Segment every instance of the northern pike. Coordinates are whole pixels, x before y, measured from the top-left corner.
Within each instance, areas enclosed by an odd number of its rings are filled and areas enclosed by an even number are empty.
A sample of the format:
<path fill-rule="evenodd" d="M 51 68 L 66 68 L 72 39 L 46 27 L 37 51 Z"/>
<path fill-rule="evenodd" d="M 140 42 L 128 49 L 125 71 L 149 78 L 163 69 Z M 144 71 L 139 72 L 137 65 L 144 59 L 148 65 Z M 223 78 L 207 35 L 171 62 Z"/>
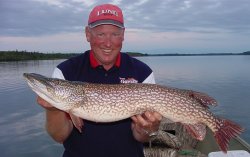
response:
<path fill-rule="evenodd" d="M 174 122 L 179 122 L 183 124 L 189 133 L 198 140 L 204 140 L 205 134 L 206 126 L 211 129 L 220 148 L 223 152 L 227 152 L 228 145 L 231 138 L 238 136 L 243 130 L 243 128 L 237 124 L 227 119 L 220 118 L 208 110 L 208 105 L 216 105 L 217 103 L 215 99 L 203 93 L 190 90 L 180 89 L 154 84 L 130 83 L 132 84 L 98 84 L 82 82 L 62 80 L 63 79 L 50 78 L 34 73 L 23 73 L 24 77 L 33 91 L 45 100 L 55 107 L 63 111 L 67 112 L 84 119 L 96 122 L 112 122 L 117 121 L 131 117 L 134 115 L 142 114 L 146 111 L 155 111 L 160 113 L 164 117 Z"/>

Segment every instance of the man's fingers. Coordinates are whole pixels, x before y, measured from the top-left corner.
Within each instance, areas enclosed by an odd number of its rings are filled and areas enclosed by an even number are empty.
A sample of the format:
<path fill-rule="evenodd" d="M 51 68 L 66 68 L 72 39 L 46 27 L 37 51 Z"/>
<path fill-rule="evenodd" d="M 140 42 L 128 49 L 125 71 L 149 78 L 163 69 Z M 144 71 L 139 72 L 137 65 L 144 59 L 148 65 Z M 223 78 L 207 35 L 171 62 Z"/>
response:
<path fill-rule="evenodd" d="M 163 117 L 160 113 L 156 112 L 153 112 L 154 117 L 159 121 L 161 121 Z"/>
<path fill-rule="evenodd" d="M 155 119 L 153 112 L 146 111 L 144 114 L 147 120 L 151 122 L 155 122 L 156 121 L 156 117 Z"/>
<path fill-rule="evenodd" d="M 131 118 L 135 124 L 136 123 L 137 123 L 138 120 L 137 120 L 136 116 L 132 116 Z"/>
<path fill-rule="evenodd" d="M 37 103 L 44 108 L 51 111 L 55 111 L 60 110 L 54 107 L 49 103 L 40 97 L 38 95 L 37 99 Z"/>
<path fill-rule="evenodd" d="M 139 115 L 135 116 L 137 117 L 137 123 L 139 126 L 146 127 L 150 125 L 151 125 L 150 121 L 148 121 L 147 117 L 146 117 L 143 115 Z"/>
<path fill-rule="evenodd" d="M 37 99 L 37 103 L 41 105 L 41 106 L 46 108 L 47 107 L 54 107 L 51 105 L 46 101 L 40 97 L 38 95 Z"/>
<path fill-rule="evenodd" d="M 144 114 L 147 120 L 148 119 L 150 122 L 155 123 L 153 122 L 158 122 L 162 120 L 162 115 L 157 112 L 152 112 L 146 111 Z"/>

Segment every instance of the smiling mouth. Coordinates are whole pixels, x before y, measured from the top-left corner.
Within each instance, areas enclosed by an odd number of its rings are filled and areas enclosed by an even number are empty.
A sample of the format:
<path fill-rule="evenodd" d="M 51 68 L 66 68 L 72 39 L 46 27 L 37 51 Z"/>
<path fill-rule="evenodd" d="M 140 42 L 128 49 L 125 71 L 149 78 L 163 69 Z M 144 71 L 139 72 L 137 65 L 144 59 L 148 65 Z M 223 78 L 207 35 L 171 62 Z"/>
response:
<path fill-rule="evenodd" d="M 106 53 L 109 53 L 113 50 L 109 49 L 104 49 L 102 50 Z"/>

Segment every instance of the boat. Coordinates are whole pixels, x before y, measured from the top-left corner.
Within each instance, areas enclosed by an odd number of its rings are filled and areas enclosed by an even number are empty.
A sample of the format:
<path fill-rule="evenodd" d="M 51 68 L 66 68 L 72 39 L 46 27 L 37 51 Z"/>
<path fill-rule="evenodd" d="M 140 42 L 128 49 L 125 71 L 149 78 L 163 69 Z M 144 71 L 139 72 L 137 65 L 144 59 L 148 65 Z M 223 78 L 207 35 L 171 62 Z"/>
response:
<path fill-rule="evenodd" d="M 208 157 L 250 157 L 250 145 L 245 140 L 238 136 L 230 140 L 227 154 L 223 153 L 219 148 L 214 138 L 212 131 L 209 129 L 207 129 L 206 137 L 201 142 L 193 138 L 180 123 L 172 123 L 164 119 L 160 126 L 158 137 L 152 137 L 152 141 L 151 139 L 150 142 L 144 144 L 144 151 L 145 157 Z"/>
<path fill-rule="evenodd" d="M 220 151 L 220 150 L 213 136 L 213 133 L 209 130 L 207 130 L 207 134 L 204 140 L 203 141 L 199 141 L 196 146 L 195 149 L 198 150 L 204 154 L 208 154 L 212 152 L 216 152 Z M 245 151 L 249 153 L 250 151 L 250 147 L 249 143 L 248 143 L 240 137 L 238 136 L 230 140 L 229 146 L 228 149 L 229 152 L 236 151 Z M 248 156 L 250 157 L 250 155 Z"/>

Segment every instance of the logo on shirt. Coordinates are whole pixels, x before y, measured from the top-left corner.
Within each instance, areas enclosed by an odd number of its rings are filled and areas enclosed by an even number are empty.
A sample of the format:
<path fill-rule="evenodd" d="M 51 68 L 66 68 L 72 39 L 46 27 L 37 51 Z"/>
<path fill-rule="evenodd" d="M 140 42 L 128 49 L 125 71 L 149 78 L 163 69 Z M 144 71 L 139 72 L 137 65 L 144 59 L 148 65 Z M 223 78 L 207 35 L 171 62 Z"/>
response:
<path fill-rule="evenodd" d="M 128 79 L 120 77 L 119 80 L 120 78 L 120 83 L 138 83 L 138 80 L 137 80 L 133 78 L 126 78 Z"/>

